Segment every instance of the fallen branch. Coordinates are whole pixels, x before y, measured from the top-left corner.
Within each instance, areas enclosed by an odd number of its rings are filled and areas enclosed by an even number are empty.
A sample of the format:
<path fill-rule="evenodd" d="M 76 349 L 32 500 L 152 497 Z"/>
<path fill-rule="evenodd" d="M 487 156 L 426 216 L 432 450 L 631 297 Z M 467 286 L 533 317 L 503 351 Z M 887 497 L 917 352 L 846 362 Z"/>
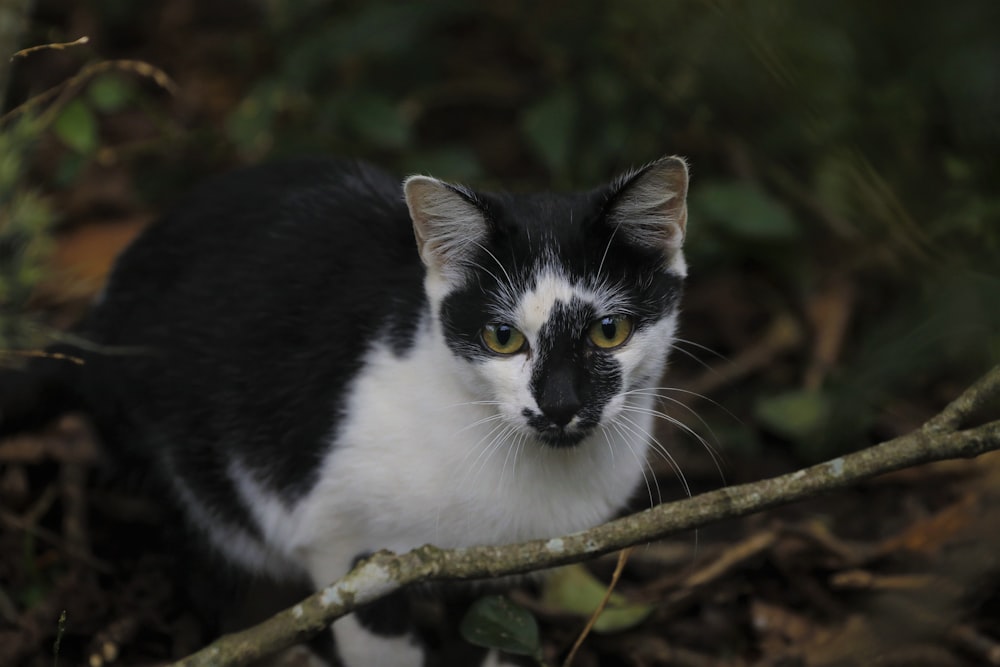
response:
<path fill-rule="evenodd" d="M 343 615 L 417 581 L 470 580 L 524 573 L 583 560 L 730 518 L 743 516 L 850 485 L 867 478 L 908 467 L 945 459 L 974 457 L 985 452 L 1000 449 L 1000 419 L 966 430 L 958 430 L 962 422 L 992 399 L 1000 396 L 1000 365 L 977 382 L 920 429 L 879 445 L 789 474 L 757 482 L 724 488 L 688 499 L 662 505 L 569 536 L 503 546 L 446 550 L 427 545 L 401 555 L 381 550 L 338 581 L 254 627 L 222 637 L 200 651 L 176 663 L 174 667 L 244 665 L 309 638 Z"/>

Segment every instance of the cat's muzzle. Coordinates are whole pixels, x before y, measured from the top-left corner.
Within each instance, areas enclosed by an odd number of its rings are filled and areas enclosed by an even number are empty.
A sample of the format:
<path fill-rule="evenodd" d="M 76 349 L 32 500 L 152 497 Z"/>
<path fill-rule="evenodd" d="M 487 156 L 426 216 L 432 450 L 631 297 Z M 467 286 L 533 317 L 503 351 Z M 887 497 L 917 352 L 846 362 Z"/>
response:
<path fill-rule="evenodd" d="M 592 424 L 582 422 L 578 419 L 576 425 L 571 425 L 573 420 L 566 420 L 570 423 L 560 424 L 544 414 L 526 408 L 521 412 L 527 420 L 528 426 L 535 431 L 539 440 L 547 446 L 555 448 L 565 448 L 572 447 L 580 443 L 593 429 Z"/>

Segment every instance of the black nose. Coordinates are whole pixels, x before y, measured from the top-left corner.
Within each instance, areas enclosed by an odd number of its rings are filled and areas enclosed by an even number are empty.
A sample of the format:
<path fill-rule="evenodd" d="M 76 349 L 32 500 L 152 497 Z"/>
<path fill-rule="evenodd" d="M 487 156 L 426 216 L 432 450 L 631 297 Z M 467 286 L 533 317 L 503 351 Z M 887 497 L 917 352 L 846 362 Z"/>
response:
<path fill-rule="evenodd" d="M 549 403 L 540 403 L 539 407 L 543 414 L 553 423 L 559 427 L 563 427 L 567 425 L 580 410 L 580 403 L 574 398 L 567 400 L 556 401 Z"/>
<path fill-rule="evenodd" d="M 571 364 L 564 363 L 550 366 L 545 373 L 541 376 L 534 392 L 538 407 L 545 417 L 555 425 L 561 428 L 566 426 L 580 410 L 581 403 L 574 378 L 573 368 Z"/>

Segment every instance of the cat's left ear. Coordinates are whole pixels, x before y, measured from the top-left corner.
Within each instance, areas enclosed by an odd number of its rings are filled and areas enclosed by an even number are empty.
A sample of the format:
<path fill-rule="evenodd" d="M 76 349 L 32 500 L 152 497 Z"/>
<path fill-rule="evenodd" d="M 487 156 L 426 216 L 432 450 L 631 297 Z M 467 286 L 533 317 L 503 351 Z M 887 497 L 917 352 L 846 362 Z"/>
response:
<path fill-rule="evenodd" d="M 686 201 L 688 186 L 688 168 L 684 159 L 676 156 L 662 158 L 623 176 L 613 184 L 607 218 L 628 240 L 636 245 L 663 253 L 668 265 L 683 264 L 680 252 L 686 231 L 687 213 Z"/>

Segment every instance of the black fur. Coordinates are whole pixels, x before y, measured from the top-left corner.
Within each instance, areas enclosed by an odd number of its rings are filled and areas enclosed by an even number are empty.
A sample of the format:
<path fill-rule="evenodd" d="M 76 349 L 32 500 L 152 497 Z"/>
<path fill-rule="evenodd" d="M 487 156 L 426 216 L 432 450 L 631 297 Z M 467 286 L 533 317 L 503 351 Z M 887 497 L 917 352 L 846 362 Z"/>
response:
<path fill-rule="evenodd" d="M 356 162 L 305 160 L 245 170 L 210 181 L 186 200 L 177 211 L 141 236 L 120 258 L 104 298 L 86 327 L 85 335 L 106 347 L 106 353 L 89 357 L 85 376 L 95 401 L 91 407 L 104 438 L 119 446 L 169 453 L 176 473 L 216 510 L 250 529 L 223 472 L 231 450 L 239 450 L 251 468 L 268 471 L 264 482 L 291 503 L 312 486 L 318 463 L 336 426 L 334 409 L 360 365 L 365 347 L 387 331 L 398 354 L 406 354 L 424 307 L 421 264 L 416 254 L 408 215 L 396 179 Z"/>
<path fill-rule="evenodd" d="M 100 349 L 67 349 L 87 362 L 80 368 L 42 360 L 28 374 L 6 375 L 0 388 L 0 433 L 34 427 L 65 408 L 86 407 L 104 440 L 123 452 L 158 453 L 220 517 L 255 532 L 224 473 L 229 451 L 238 448 L 248 466 L 267 473 L 261 481 L 290 503 L 313 486 L 318 463 L 338 423 L 335 409 L 373 339 L 389 339 L 396 354 L 405 355 L 426 312 L 423 274 L 399 180 L 369 166 L 351 161 L 305 159 L 242 170 L 211 180 L 182 201 L 174 212 L 145 232 L 119 259 L 104 297 L 82 328 L 81 335 Z M 440 315 L 451 348 L 471 361 L 488 355 L 479 333 L 498 305 L 498 276 L 509 276 L 516 289 L 528 289 L 540 264 L 556 263 L 573 279 L 586 282 L 600 266 L 605 277 L 625 295 L 639 330 L 677 305 L 682 279 L 662 270 L 662 255 L 618 237 L 607 219 L 620 191 L 632 182 L 628 179 L 587 193 L 515 195 L 463 192 L 486 216 L 494 258 L 481 251 L 470 281 L 445 299 Z M 543 352 L 548 356 L 533 380 L 533 390 L 545 414 L 531 418 L 552 445 L 571 445 L 586 433 L 566 434 L 560 428 L 578 405 L 584 429 L 600 416 L 598 401 L 609 397 L 601 387 L 616 375 L 611 357 L 573 340 L 590 318 L 606 315 L 567 307 L 559 346 Z"/>

